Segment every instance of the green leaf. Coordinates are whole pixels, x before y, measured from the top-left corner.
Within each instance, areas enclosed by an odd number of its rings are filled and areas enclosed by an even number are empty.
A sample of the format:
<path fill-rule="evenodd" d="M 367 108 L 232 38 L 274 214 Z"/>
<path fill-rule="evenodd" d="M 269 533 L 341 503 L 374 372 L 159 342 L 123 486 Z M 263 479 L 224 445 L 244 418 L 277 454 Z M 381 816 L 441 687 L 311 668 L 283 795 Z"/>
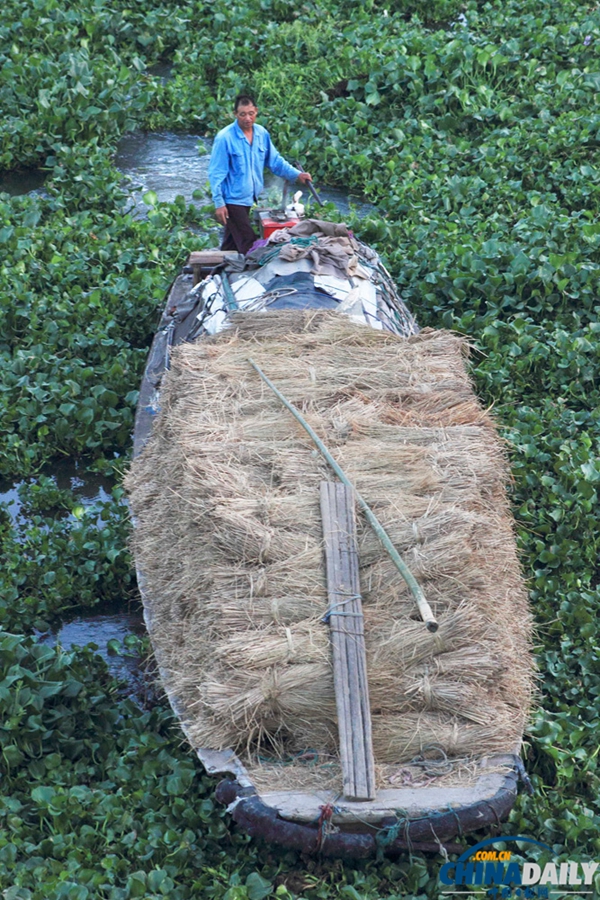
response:
<path fill-rule="evenodd" d="M 595 482 L 600 481 L 600 470 L 594 461 L 590 459 L 590 461 L 583 464 L 580 467 L 583 473 L 588 481 Z"/>
<path fill-rule="evenodd" d="M 2 748 L 2 754 L 8 766 L 17 766 L 24 760 L 24 756 L 17 746 L 13 745 L 9 745 Z"/>
<path fill-rule="evenodd" d="M 155 191 L 151 190 L 147 190 L 142 196 L 143 201 L 147 206 L 154 207 L 158 204 L 158 197 Z"/>
<path fill-rule="evenodd" d="M 248 900 L 263 900 L 272 893 L 273 889 L 272 883 L 263 878 L 258 872 L 251 872 L 246 879 L 246 885 L 248 896 Z"/>
<path fill-rule="evenodd" d="M 24 887 L 14 885 L 8 888 L 2 893 L 3 900 L 30 900 L 33 896 L 30 890 Z"/>
<path fill-rule="evenodd" d="M 34 788 L 31 792 L 31 796 L 34 802 L 46 806 L 51 804 L 55 796 L 55 792 L 53 788 L 48 786 L 41 786 Z"/>
<path fill-rule="evenodd" d="M 354 886 L 350 885 L 344 885 L 340 890 L 340 894 L 344 897 L 349 898 L 349 900 L 365 900 L 364 896 L 359 893 Z"/>

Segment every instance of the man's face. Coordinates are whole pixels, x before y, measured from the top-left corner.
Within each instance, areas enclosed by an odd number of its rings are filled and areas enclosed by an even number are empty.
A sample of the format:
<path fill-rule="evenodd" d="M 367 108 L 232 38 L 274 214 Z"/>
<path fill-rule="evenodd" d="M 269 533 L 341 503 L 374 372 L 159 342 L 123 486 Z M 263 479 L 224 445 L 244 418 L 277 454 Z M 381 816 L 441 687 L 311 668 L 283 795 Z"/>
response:
<path fill-rule="evenodd" d="M 235 116 L 241 129 L 245 132 L 251 131 L 254 123 L 257 116 L 258 110 L 253 104 L 240 104 L 235 112 Z"/>

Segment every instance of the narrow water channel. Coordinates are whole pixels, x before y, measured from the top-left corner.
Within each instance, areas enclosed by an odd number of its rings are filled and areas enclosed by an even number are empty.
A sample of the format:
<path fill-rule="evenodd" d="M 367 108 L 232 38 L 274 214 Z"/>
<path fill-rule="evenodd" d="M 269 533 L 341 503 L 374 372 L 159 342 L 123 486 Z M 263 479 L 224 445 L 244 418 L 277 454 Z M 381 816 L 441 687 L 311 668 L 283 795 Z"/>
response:
<path fill-rule="evenodd" d="M 137 212 L 145 214 L 147 208 L 142 199 L 143 193 L 150 190 L 155 192 L 160 202 L 171 202 L 179 195 L 184 197 L 186 204 L 194 202 L 194 192 L 203 189 L 207 183 L 210 146 L 209 142 L 195 135 L 164 133 L 138 133 L 128 134 L 120 141 L 115 159 L 116 166 L 127 178 Z"/>
<path fill-rule="evenodd" d="M 116 166 L 126 177 L 126 185 L 130 188 L 133 207 L 138 214 L 145 215 L 148 208 L 141 198 L 146 191 L 154 191 L 161 202 L 171 202 L 178 196 L 183 196 L 187 204 L 209 202 L 208 183 L 208 168 L 212 141 L 195 135 L 160 132 L 151 133 L 135 132 L 124 136 L 119 143 L 115 159 Z M 48 174 L 40 169 L 6 171 L 0 177 L 0 191 L 13 196 L 17 196 L 40 191 Z M 347 214 L 352 206 L 361 217 L 375 211 L 375 207 L 366 200 L 337 188 L 317 185 L 318 193 L 324 202 L 332 201 L 342 214 Z M 280 197 L 284 180 L 266 172 L 264 198 Z M 194 199 L 195 191 L 205 191 L 204 199 Z"/>
<path fill-rule="evenodd" d="M 208 188 L 208 170 L 212 141 L 193 135 L 169 133 L 145 133 L 137 132 L 125 136 L 119 143 L 115 160 L 117 167 L 129 178 L 136 209 L 140 212 L 147 211 L 142 199 L 143 193 L 150 190 L 156 194 L 159 201 L 171 202 L 180 194 L 187 203 L 210 203 Z M 317 184 L 318 192 L 323 202 L 334 202 L 342 214 L 349 212 L 352 205 L 360 217 L 374 211 L 375 207 L 363 198 L 353 196 L 342 190 Z M 283 187 L 284 180 L 266 172 L 264 197 L 276 196 L 279 201 Z M 206 191 L 204 200 L 194 201 L 194 192 L 200 190 Z"/>
<path fill-rule="evenodd" d="M 140 667 L 139 639 L 146 634 L 141 609 L 124 609 L 113 605 L 109 608 L 90 610 L 63 623 L 54 630 L 37 636 L 42 642 L 68 650 L 91 645 L 106 662 L 110 673 L 125 685 L 125 690 L 131 698 L 143 702 L 148 693 L 148 686 Z M 41 476 L 50 478 L 58 490 L 69 493 L 73 509 L 58 507 L 46 512 L 50 517 L 65 521 L 65 527 L 70 527 L 79 516 L 79 510 L 96 511 L 95 525 L 99 530 L 106 525 L 102 517 L 102 508 L 112 501 L 112 490 L 114 483 L 111 479 L 87 469 L 83 461 L 67 460 L 56 461 L 51 468 L 45 469 Z M 19 540 L 27 541 L 26 533 L 30 523 L 26 498 L 40 481 L 39 476 L 16 482 L 0 481 L 0 505 L 9 515 Z M 45 529 L 44 525 L 36 524 L 37 531 Z"/>

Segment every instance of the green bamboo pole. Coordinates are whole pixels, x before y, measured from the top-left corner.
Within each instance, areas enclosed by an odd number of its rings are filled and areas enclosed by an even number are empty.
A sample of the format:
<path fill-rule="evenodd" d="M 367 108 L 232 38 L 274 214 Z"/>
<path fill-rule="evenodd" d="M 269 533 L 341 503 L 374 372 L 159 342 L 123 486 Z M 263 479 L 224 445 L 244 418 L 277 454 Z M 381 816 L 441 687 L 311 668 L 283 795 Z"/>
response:
<path fill-rule="evenodd" d="M 409 588 L 418 607 L 421 616 L 429 631 L 434 632 L 438 630 L 438 624 L 420 586 L 402 559 L 385 530 L 377 518 L 361 495 L 332 456 L 327 448 L 298 410 L 287 399 L 270 380 L 251 357 L 248 361 L 262 379 L 292 414 L 313 440 L 320 452 L 343 483 L 353 491 L 359 506 Z"/>

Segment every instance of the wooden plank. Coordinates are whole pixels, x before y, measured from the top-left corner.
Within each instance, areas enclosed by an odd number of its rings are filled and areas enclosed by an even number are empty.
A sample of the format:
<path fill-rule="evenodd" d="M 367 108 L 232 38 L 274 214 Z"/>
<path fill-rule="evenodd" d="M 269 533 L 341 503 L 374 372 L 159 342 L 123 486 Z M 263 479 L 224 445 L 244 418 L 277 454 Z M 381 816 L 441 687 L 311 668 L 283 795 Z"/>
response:
<path fill-rule="evenodd" d="M 187 262 L 188 266 L 200 265 L 205 266 L 218 265 L 227 260 L 227 257 L 238 256 L 237 251 L 224 251 L 216 248 L 212 249 L 191 252 Z"/>
<path fill-rule="evenodd" d="M 229 257 L 236 257 L 239 255 L 237 251 L 224 251 L 217 249 L 212 249 L 208 250 L 196 251 L 191 252 L 186 265 L 192 268 L 194 285 L 200 282 L 204 274 L 208 271 L 227 262 Z"/>
<path fill-rule="evenodd" d="M 354 499 L 346 487 L 335 482 L 331 484 L 338 526 L 337 542 L 341 565 L 341 578 L 337 588 L 337 608 L 332 611 L 330 625 L 333 633 L 337 633 L 346 646 L 346 659 L 347 667 L 344 674 L 349 696 L 350 714 L 349 731 L 352 753 L 353 790 L 350 796 L 361 799 L 368 799 L 367 754 L 365 750 L 365 739 L 361 693 L 363 688 L 358 641 L 361 636 L 364 649 L 364 639 L 362 627 L 362 618 L 357 611 L 356 604 L 360 591 L 358 583 L 358 556 L 352 553 L 352 546 L 356 541 L 354 527 Z"/>
<path fill-rule="evenodd" d="M 343 778 L 343 792 L 345 797 L 352 797 L 356 793 L 354 774 L 352 730 L 352 714 L 349 687 L 347 683 L 348 662 L 346 641 L 338 626 L 342 620 L 338 615 L 334 616 L 335 626 L 331 628 L 331 614 L 329 619 L 331 640 L 340 750 L 340 756 Z M 340 526 L 337 519 L 336 498 L 332 483 L 321 482 L 321 509 L 325 542 L 325 548 L 329 609 L 330 614 L 336 611 L 336 606 L 340 599 L 338 591 L 342 583 L 342 561 L 337 542 Z"/>
<path fill-rule="evenodd" d="M 342 483 L 323 481 L 321 485 L 321 511 L 323 524 L 329 607 L 328 614 L 330 627 L 344 797 L 350 800 L 367 801 L 375 798 L 375 779 L 363 620 L 360 592 L 357 543 L 353 492 Z"/>

